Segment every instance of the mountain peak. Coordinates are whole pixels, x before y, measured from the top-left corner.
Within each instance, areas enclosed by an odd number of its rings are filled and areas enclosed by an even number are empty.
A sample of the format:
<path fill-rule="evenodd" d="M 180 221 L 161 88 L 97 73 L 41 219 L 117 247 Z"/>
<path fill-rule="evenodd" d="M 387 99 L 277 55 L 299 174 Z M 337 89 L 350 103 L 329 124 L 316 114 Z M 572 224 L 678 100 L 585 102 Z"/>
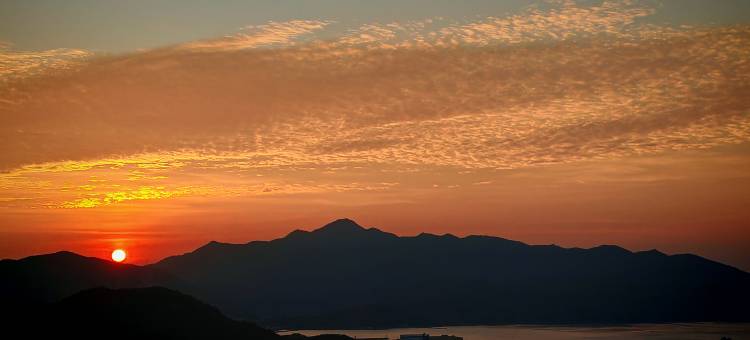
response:
<path fill-rule="evenodd" d="M 633 253 L 626 249 L 616 245 L 601 245 L 588 249 L 591 251 L 593 251 L 599 254 L 623 255 L 628 255 Z"/>
<path fill-rule="evenodd" d="M 89 257 L 85 256 L 69 251 L 58 251 L 58 252 L 46 254 L 36 255 L 31 256 L 17 260 L 12 260 L 14 261 L 55 264 L 66 263 L 95 262 L 109 262 L 99 258 L 93 257 Z"/>
<path fill-rule="evenodd" d="M 339 219 L 329 223 L 313 232 L 338 233 L 348 233 L 361 231 L 365 231 L 365 229 L 354 221 L 350 219 L 345 218 L 343 219 Z"/>
<path fill-rule="evenodd" d="M 312 231 L 296 230 L 288 234 L 283 240 L 316 240 L 326 242 L 330 241 L 339 242 L 348 242 L 353 241 L 360 242 L 377 241 L 386 238 L 398 238 L 396 235 L 382 231 L 376 228 L 365 228 L 360 225 L 351 219 L 343 218 L 331 222 L 319 228 Z"/>

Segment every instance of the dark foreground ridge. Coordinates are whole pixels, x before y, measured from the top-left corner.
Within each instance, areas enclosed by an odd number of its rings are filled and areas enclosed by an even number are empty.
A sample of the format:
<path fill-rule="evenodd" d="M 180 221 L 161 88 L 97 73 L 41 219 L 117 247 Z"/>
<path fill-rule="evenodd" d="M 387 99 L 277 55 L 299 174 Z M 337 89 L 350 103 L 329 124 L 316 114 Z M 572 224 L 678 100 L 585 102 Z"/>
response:
<path fill-rule="evenodd" d="M 10 326 L 14 333 L 24 338 L 119 339 L 252 339 L 258 340 L 309 339 L 301 336 L 292 336 L 284 337 L 248 322 L 236 321 L 226 317 L 217 309 L 180 292 L 160 287 L 121 289 L 96 288 L 82 291 L 38 311 L 31 317 L 24 318 Z M 343 336 L 321 336 L 315 338 L 322 340 L 343 340 L 351 338 Z"/>
<path fill-rule="evenodd" d="M 2 280 L 2 302 L 41 296 L 52 300 L 64 297 L 63 293 L 104 285 L 150 284 L 167 286 L 189 294 L 218 307 L 225 314 L 236 319 L 249 320 L 274 329 L 322 329 L 525 323 L 555 323 L 578 324 L 719 321 L 750 321 L 750 274 L 695 255 L 667 255 L 657 251 L 634 252 L 612 245 L 583 249 L 547 245 L 535 246 L 496 237 L 421 234 L 413 237 L 401 237 L 373 228 L 364 228 L 345 218 L 310 232 L 298 230 L 281 239 L 240 244 L 210 243 L 190 253 L 171 257 L 150 266 L 120 266 L 74 255 L 75 265 L 51 266 L 47 263 L 59 261 L 60 253 L 15 261 L 0 261 Z M 65 289 L 59 289 L 58 282 L 64 283 Z"/>

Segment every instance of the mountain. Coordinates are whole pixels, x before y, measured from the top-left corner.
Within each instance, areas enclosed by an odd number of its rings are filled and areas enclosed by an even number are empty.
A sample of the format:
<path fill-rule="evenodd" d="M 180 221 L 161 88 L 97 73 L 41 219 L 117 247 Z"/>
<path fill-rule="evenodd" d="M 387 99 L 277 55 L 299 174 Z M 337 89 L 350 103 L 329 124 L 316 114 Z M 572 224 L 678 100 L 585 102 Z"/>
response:
<path fill-rule="evenodd" d="M 155 268 L 126 264 L 121 264 L 97 258 L 83 256 L 70 252 L 63 251 L 55 253 L 28 257 L 20 260 L 0 260 L 0 303 L 5 306 L 14 306 L 36 308 L 32 305 L 50 303 L 85 289 L 104 286 L 112 288 L 126 287 L 131 288 L 158 285 L 176 285 L 174 277 Z"/>
<path fill-rule="evenodd" d="M 317 328 L 321 329 L 420 326 L 460 324 L 548 323 L 614 323 L 704 321 L 750 321 L 750 274 L 694 255 L 666 255 L 657 251 L 632 252 L 616 246 L 606 245 L 589 249 L 563 248 L 552 245 L 535 246 L 495 237 L 420 234 L 414 237 L 401 237 L 373 228 L 365 229 L 349 219 L 338 220 L 312 232 L 297 230 L 280 239 L 239 244 L 210 243 L 190 253 L 165 259 L 151 267 L 180 277 L 184 286 L 177 287 L 215 305 L 231 316 L 257 321 L 266 326 L 278 328 Z"/>
<path fill-rule="evenodd" d="M 26 338 L 58 337 L 76 339 L 240 339 L 273 340 L 286 338 L 247 322 L 236 321 L 226 317 L 217 309 L 201 302 L 190 296 L 163 287 L 149 287 L 147 288 L 120 289 L 96 288 L 80 292 L 48 306 L 35 314 L 33 318 L 26 318 L 11 326 L 14 333 Z M 319 337 L 319 339 L 351 339 L 347 337 L 337 336 Z"/>
<path fill-rule="evenodd" d="M 635 253 L 610 244 L 589 249 L 563 248 L 552 245 L 530 245 L 497 237 L 420 234 L 412 237 L 402 237 L 373 228 L 364 228 L 345 218 L 310 232 L 297 230 L 280 239 L 237 244 L 211 242 L 193 252 L 168 258 L 149 266 L 126 265 L 64 252 L 0 262 L 0 297 L 4 313 L 36 312 L 41 304 L 59 300 L 81 290 L 101 286 L 116 288 L 162 285 L 189 294 L 218 308 L 227 316 L 240 320 L 251 320 L 262 326 L 275 329 L 324 329 L 525 323 L 561 323 L 574 324 L 715 321 L 750 321 L 750 274 L 695 255 L 667 255 L 654 250 Z"/>

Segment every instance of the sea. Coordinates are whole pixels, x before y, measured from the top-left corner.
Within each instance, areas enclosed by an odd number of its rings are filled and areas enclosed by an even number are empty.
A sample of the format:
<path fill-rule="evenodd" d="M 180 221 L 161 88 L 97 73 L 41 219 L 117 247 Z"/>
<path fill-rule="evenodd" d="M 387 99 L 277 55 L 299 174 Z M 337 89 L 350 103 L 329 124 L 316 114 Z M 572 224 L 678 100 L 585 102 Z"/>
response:
<path fill-rule="evenodd" d="M 620 340 L 640 339 L 679 340 L 721 340 L 722 338 L 735 340 L 744 339 L 750 340 L 750 323 L 679 323 L 675 324 L 642 324 L 607 326 L 572 326 L 516 325 L 494 326 L 466 326 L 423 328 L 404 328 L 373 330 L 300 330 L 279 332 L 285 334 L 299 333 L 310 336 L 322 334 L 344 334 L 354 338 L 364 338 L 385 337 L 391 339 L 398 339 L 400 335 L 405 334 L 453 335 L 461 337 L 466 340 L 515 339 L 519 340 L 544 339 L 558 340 L 577 339 L 597 339 Z"/>

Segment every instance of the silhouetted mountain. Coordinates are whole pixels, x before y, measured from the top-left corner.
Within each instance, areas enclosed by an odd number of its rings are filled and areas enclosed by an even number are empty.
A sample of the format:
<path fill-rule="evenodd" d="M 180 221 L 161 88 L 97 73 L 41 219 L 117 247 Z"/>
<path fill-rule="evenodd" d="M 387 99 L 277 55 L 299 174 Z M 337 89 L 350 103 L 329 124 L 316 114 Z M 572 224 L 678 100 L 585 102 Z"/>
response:
<path fill-rule="evenodd" d="M 252 339 L 260 340 L 286 338 L 247 322 L 236 321 L 226 317 L 216 308 L 201 302 L 190 296 L 163 287 L 151 287 L 147 288 L 121 289 L 96 288 L 80 292 L 51 305 L 35 313 L 33 318 L 27 318 L 11 326 L 12 331 L 24 338 L 109 339 Z M 339 336 L 320 337 L 320 340 L 342 340 L 351 338 Z"/>
<path fill-rule="evenodd" d="M 110 338 L 110 334 L 115 333 L 116 337 L 123 339 L 272 339 L 279 338 L 276 334 L 252 324 L 229 319 L 215 308 L 184 294 L 164 288 L 153 287 L 147 288 L 114 290 L 105 288 L 100 288 L 83 291 L 65 299 L 52 306 L 48 320 L 48 325 L 54 325 L 55 334 L 66 334 L 77 338 L 81 336 L 88 338 L 102 338 L 103 333 L 108 335 L 103 338 Z"/>
<path fill-rule="evenodd" d="M 97 286 L 128 287 L 163 285 L 188 293 L 219 308 L 225 314 L 237 319 L 254 321 L 266 327 L 290 329 L 301 328 L 353 328 L 474 324 L 535 323 L 614 323 L 704 321 L 750 321 L 750 274 L 694 255 L 666 255 L 657 251 L 632 252 L 612 245 L 583 249 L 543 245 L 535 246 L 495 237 L 421 234 L 413 237 L 401 237 L 372 228 L 366 229 L 349 220 L 338 220 L 312 232 L 297 230 L 280 239 L 239 244 L 210 243 L 190 253 L 171 257 L 150 266 L 123 265 L 64 252 L 18 260 L 0 261 L 0 296 L 8 312 L 40 302 L 54 301 L 79 290 Z"/>
<path fill-rule="evenodd" d="M 750 320 L 750 274 L 694 255 L 666 255 L 655 250 L 635 253 L 619 247 L 607 245 L 588 249 L 567 249 L 552 245 L 535 246 L 495 237 L 420 234 L 414 237 L 401 237 L 372 228 L 366 229 L 349 220 L 338 220 L 312 232 L 295 231 L 283 238 L 266 242 L 256 241 L 245 244 L 227 244 L 212 242 L 191 253 L 166 259 L 152 266 L 172 273 L 191 285 L 180 288 L 217 306 L 230 315 L 258 321 L 266 326 L 284 328 L 349 328 L 460 324 L 540 323 L 597 323 Z"/>
<path fill-rule="evenodd" d="M 82 290 L 101 286 L 113 288 L 126 287 L 132 288 L 159 285 L 174 285 L 174 278 L 155 268 L 126 264 L 115 263 L 97 258 L 83 256 L 69 252 L 64 251 L 55 253 L 28 257 L 20 260 L 0 260 L 0 301 L 4 306 L 13 305 L 27 305 L 53 302 Z"/>

